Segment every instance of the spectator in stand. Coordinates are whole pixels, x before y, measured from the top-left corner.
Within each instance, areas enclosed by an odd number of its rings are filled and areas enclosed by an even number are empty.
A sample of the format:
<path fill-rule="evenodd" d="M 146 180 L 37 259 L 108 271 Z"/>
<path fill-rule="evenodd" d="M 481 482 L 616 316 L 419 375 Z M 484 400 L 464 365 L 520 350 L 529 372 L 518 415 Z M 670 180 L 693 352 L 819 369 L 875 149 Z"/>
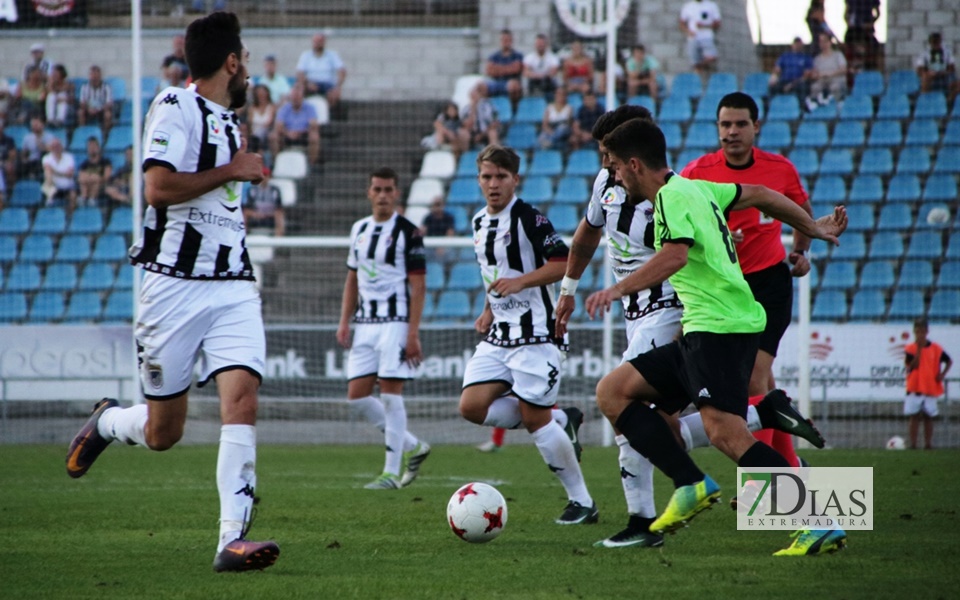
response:
<path fill-rule="evenodd" d="M 172 52 L 163 59 L 161 67 L 162 75 L 163 80 L 171 81 L 172 75 L 167 71 L 174 65 L 178 66 L 180 71 L 179 78 L 182 80 L 189 78 L 190 73 L 185 54 L 185 40 L 184 35 L 178 34 L 173 37 L 172 42 Z M 184 87 L 182 84 L 176 87 Z"/>
<path fill-rule="evenodd" d="M 429 213 L 424 218 L 419 228 L 421 235 L 425 237 L 455 237 L 455 220 L 452 214 L 445 210 L 445 202 L 443 196 L 437 196 L 432 200 Z M 455 249 L 440 247 L 426 248 L 426 256 L 428 263 L 435 263 L 446 264 L 456 262 L 458 258 Z"/>
<path fill-rule="evenodd" d="M 16 116 L 14 121 L 18 123 L 24 123 L 36 113 L 44 113 L 47 90 L 44 77 L 38 67 L 31 67 L 28 71 L 25 79 L 19 83 L 13 95 Z"/>
<path fill-rule="evenodd" d="M 160 82 L 156 91 L 158 93 L 167 87 L 184 88 L 188 85 L 184 76 L 185 72 L 178 63 L 173 63 L 164 70 L 164 79 Z"/>
<path fill-rule="evenodd" d="M 485 71 L 487 78 L 488 96 L 494 96 L 507 95 L 515 108 L 523 93 L 521 78 L 523 71 L 523 55 L 513 47 L 513 35 L 509 29 L 505 29 L 500 32 L 500 49 L 489 56 L 486 62 Z"/>
<path fill-rule="evenodd" d="M 917 449 L 919 423 L 922 419 L 924 426 L 925 449 L 932 449 L 933 419 L 939 416 L 938 401 L 944 393 L 943 381 L 952 364 L 952 360 L 940 345 L 928 339 L 929 327 L 926 319 L 920 318 L 914 322 L 913 328 L 915 341 L 905 347 L 906 388 L 906 397 L 904 403 L 904 414 L 909 416 L 909 448 Z"/>
<path fill-rule="evenodd" d="M 5 133 L 5 123 L 3 119 L 0 119 L 0 173 L 2 173 L 8 186 L 12 186 L 16 181 L 17 177 L 17 172 L 18 154 L 16 141 L 10 136 Z"/>
<path fill-rule="evenodd" d="M 46 197 L 46 205 L 51 206 L 58 202 L 64 202 L 69 213 L 76 207 L 76 188 L 74 179 L 76 171 L 76 164 L 74 156 L 69 152 L 65 151 L 62 142 L 59 138 L 54 137 L 49 144 L 49 152 L 44 155 L 41 161 L 44 173 L 44 181 L 41 189 Z"/>
<path fill-rule="evenodd" d="M 880 0 L 846 0 L 845 18 L 848 26 L 844 39 L 846 58 L 848 63 L 854 72 L 861 70 L 876 70 L 880 67 L 879 59 L 881 55 L 880 45 L 875 35 L 875 21 L 880 17 Z"/>
<path fill-rule="evenodd" d="M 341 97 L 341 90 L 347 74 L 344 63 L 337 52 L 325 48 L 326 38 L 324 34 L 315 34 L 312 39 L 312 49 L 303 52 L 299 58 L 296 68 L 298 82 L 303 86 L 306 95 L 320 94 L 325 97 L 331 109 L 335 108 Z"/>
<path fill-rule="evenodd" d="M 286 76 L 277 73 L 277 64 L 275 55 L 267 55 L 264 60 L 264 75 L 260 76 L 256 81 L 257 85 L 264 85 L 270 90 L 270 98 L 273 104 L 279 106 L 286 101 L 289 95 L 291 87 L 290 83 Z"/>
<path fill-rule="evenodd" d="M 111 202 L 124 205 L 130 205 L 132 200 L 130 192 L 133 166 L 133 150 L 132 146 L 128 146 L 125 150 L 125 160 L 124 164 L 114 171 L 110 180 L 104 189 L 104 193 Z"/>
<path fill-rule="evenodd" d="M 248 151 L 253 152 L 261 152 L 269 148 L 269 135 L 274 126 L 277 113 L 276 105 L 272 102 L 269 88 L 261 83 L 253 87 L 252 100 L 247 112 L 247 123 L 248 127 L 247 138 L 249 144 Z"/>
<path fill-rule="evenodd" d="M 470 102 L 464 108 L 462 112 L 462 126 L 460 132 L 463 147 L 467 148 L 474 147 L 484 147 L 489 144 L 499 144 L 500 126 L 497 113 L 487 96 L 487 83 L 481 80 L 470 92 Z"/>
<path fill-rule="evenodd" d="M 812 111 L 819 105 L 824 105 L 832 101 L 841 101 L 846 94 L 847 90 L 847 63 L 843 54 L 834 50 L 831 37 L 826 33 L 819 33 L 817 40 L 819 51 L 813 61 L 813 71 L 811 75 L 813 82 L 810 87 L 810 95 L 806 101 L 807 108 Z"/>
<path fill-rule="evenodd" d="M 814 65 L 812 57 L 805 52 L 805 47 L 800 37 L 795 37 L 789 50 L 783 53 L 777 60 L 770 78 L 769 87 L 771 95 L 780 94 L 793 94 L 803 101 L 809 94 L 810 82 L 812 78 Z"/>
<path fill-rule="evenodd" d="M 596 86 L 596 92 L 599 97 L 606 97 L 607 89 L 607 77 L 606 73 L 607 59 L 605 52 L 601 52 L 596 55 L 594 63 Z M 624 98 L 627 91 L 627 80 L 625 68 L 622 60 L 620 60 L 619 53 L 615 53 L 614 68 L 614 77 L 615 93 L 619 98 Z"/>
<path fill-rule="evenodd" d="M 434 132 L 432 136 L 428 136 L 428 140 L 425 145 L 432 149 L 448 146 L 458 159 L 468 143 L 469 132 L 463 132 L 464 126 L 459 113 L 459 109 L 454 102 L 448 100 L 434 121 Z"/>
<path fill-rule="evenodd" d="M 640 95 L 647 95 L 656 100 L 659 93 L 657 81 L 657 76 L 660 66 L 656 58 L 646 54 L 645 45 L 637 44 L 631 49 L 631 55 L 626 64 L 627 84 L 627 92 L 629 97 Z"/>
<path fill-rule="evenodd" d="M 205 14 L 208 12 L 206 8 L 207 0 L 193 0 L 191 6 L 190 12 L 196 14 Z M 212 10 L 214 12 L 226 10 L 226 0 L 214 0 Z"/>
<path fill-rule="evenodd" d="M 536 35 L 534 50 L 526 54 L 523 59 L 523 76 L 527 82 L 527 92 L 531 95 L 542 95 L 549 98 L 557 88 L 556 80 L 561 64 L 559 57 L 550 49 L 548 39 L 545 34 L 540 33 Z"/>
<path fill-rule="evenodd" d="M 320 152 L 320 129 L 315 108 L 310 104 L 304 102 L 304 87 L 299 81 L 291 90 L 289 101 L 282 106 L 277 112 L 275 125 L 270 135 L 270 141 L 271 151 L 275 157 L 283 149 L 294 146 L 306 148 L 309 163 L 313 165 L 318 163 Z"/>
<path fill-rule="evenodd" d="M 946 92 L 950 104 L 960 91 L 960 84 L 956 77 L 954 57 L 949 48 L 943 45 L 942 36 L 939 32 L 933 32 L 928 37 L 928 48 L 916 58 L 915 64 L 918 75 L 920 79 L 922 92 L 939 91 Z"/>
<path fill-rule="evenodd" d="M 826 22 L 824 5 L 822 0 L 812 0 L 806 18 L 807 25 L 811 35 L 810 54 L 815 57 L 820 51 L 818 40 L 819 34 L 826 33 L 830 38 L 832 42 L 839 43 L 839 40 Z"/>
<path fill-rule="evenodd" d="M 593 90 L 594 70 L 594 63 L 591 57 L 587 55 L 580 40 L 576 40 L 571 44 L 570 53 L 564 60 L 562 69 L 564 85 L 567 92 L 585 94 Z"/>
<path fill-rule="evenodd" d="M 101 67 L 94 65 L 90 67 L 88 81 L 82 85 L 80 90 L 79 109 L 77 115 L 78 125 L 84 125 L 88 123 L 99 123 L 106 134 L 112 126 L 113 118 L 113 97 L 111 87 L 103 80 Z"/>
<path fill-rule="evenodd" d="M 593 128 L 599 118 L 604 114 L 605 110 L 600 104 L 596 96 L 593 92 L 586 92 L 583 97 L 583 105 L 578 109 L 576 119 L 573 121 L 572 132 L 570 136 L 570 142 L 571 148 L 575 150 L 584 147 L 597 147 L 597 141 L 593 138 L 592 133 Z"/>
<path fill-rule="evenodd" d="M 541 149 L 565 149 L 567 141 L 571 135 L 573 118 L 573 108 L 567 101 L 567 91 L 563 88 L 558 88 L 555 93 L 553 101 L 545 108 L 541 125 L 541 131 L 538 139 Z"/>
<path fill-rule="evenodd" d="M 718 57 L 718 52 L 715 40 L 715 33 L 721 26 L 721 13 L 717 4 L 711 0 L 690 0 L 682 6 L 679 19 L 680 30 L 687 36 L 687 52 L 692 68 L 702 76 L 704 72 L 715 68 Z"/>
<path fill-rule="evenodd" d="M 75 89 L 73 84 L 67 79 L 68 75 L 65 67 L 61 64 L 57 64 L 52 69 L 48 78 L 45 110 L 47 125 L 52 128 L 57 128 L 71 126 L 75 115 Z"/>
<path fill-rule="evenodd" d="M 42 115 L 36 114 L 30 119 L 30 133 L 24 136 L 20 150 L 21 154 L 19 178 L 42 179 L 43 175 L 43 167 L 41 161 L 43 157 L 49 150 L 51 143 L 57 137 L 46 130 Z"/>
<path fill-rule="evenodd" d="M 285 217 L 279 190 L 274 186 L 270 184 L 271 172 L 269 168 L 263 167 L 263 177 L 257 185 L 250 185 L 243 206 L 243 214 L 248 230 L 255 229 L 265 230 L 275 236 L 280 237 L 285 234 Z"/>
<path fill-rule="evenodd" d="M 6 122 L 9 115 L 12 119 L 13 113 L 13 106 L 14 102 L 13 95 L 10 85 L 6 77 L 0 77 L 0 122 Z"/>
<path fill-rule="evenodd" d="M 53 67 L 52 62 L 44 58 L 45 54 L 45 47 L 43 43 L 35 43 L 30 46 L 31 60 L 23 67 L 21 81 L 27 81 L 30 69 L 35 68 L 40 71 L 42 81 L 46 84 L 46 79 Z"/>
<path fill-rule="evenodd" d="M 86 141 L 87 157 L 81 162 L 77 176 L 79 191 L 78 206 L 98 206 L 103 195 L 105 186 L 112 176 L 113 167 L 110 159 L 104 156 L 98 138 L 91 135 Z"/>

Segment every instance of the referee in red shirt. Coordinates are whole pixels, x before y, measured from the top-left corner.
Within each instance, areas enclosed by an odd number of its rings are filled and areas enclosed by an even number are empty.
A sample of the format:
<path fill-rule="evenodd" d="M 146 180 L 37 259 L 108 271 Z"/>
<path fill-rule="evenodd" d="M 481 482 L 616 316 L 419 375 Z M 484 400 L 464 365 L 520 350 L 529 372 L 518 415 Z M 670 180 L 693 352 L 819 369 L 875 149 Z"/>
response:
<path fill-rule="evenodd" d="M 743 274 L 756 299 L 766 310 L 767 325 L 761 336 L 758 352 L 749 384 L 750 404 L 755 406 L 765 394 L 776 388 L 772 365 L 781 339 L 791 320 L 793 295 L 791 277 L 803 277 L 811 267 L 806 255 L 811 239 L 795 231 L 793 249 L 789 256 L 789 266 L 784 260 L 787 256 L 781 240 L 781 222 L 767 216 L 755 208 L 729 212 L 728 225 L 737 243 L 736 249 Z M 793 164 L 785 157 L 755 148 L 754 143 L 760 129 L 757 104 L 752 97 L 741 92 L 733 92 L 721 98 L 717 111 L 717 123 L 721 149 L 696 159 L 684 168 L 681 175 L 691 179 L 700 179 L 722 183 L 761 184 L 785 195 L 813 216 L 807 193 Z M 770 429 L 754 432 L 756 438 L 771 446 L 796 467 L 800 465 L 790 434 Z"/>

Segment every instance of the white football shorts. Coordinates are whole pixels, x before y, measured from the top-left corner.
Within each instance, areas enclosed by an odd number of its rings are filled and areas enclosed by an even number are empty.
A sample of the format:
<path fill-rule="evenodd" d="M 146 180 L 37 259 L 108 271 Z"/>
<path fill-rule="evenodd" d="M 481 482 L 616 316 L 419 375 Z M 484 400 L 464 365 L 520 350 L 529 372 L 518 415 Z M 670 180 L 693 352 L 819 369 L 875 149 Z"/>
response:
<path fill-rule="evenodd" d="M 544 407 L 552 407 L 556 402 L 561 374 L 563 354 L 558 347 L 552 344 L 535 344 L 508 348 L 496 346 L 486 342 L 480 342 L 477 347 L 475 353 L 466 365 L 463 382 L 463 388 L 484 383 L 503 382 L 511 386 L 511 394 L 533 405 Z"/>
<path fill-rule="evenodd" d="M 261 379 L 265 368 L 266 343 L 261 310 L 261 300 L 255 282 L 242 280 L 188 280 L 148 272 L 144 274 L 139 303 L 139 315 L 135 330 L 142 386 L 145 397 L 152 400 L 170 399 L 185 393 L 191 385 L 195 368 L 199 362 L 199 386 L 203 386 L 219 372 L 242 367 Z"/>
<path fill-rule="evenodd" d="M 909 394 L 905 397 L 904 404 L 904 415 L 909 416 L 917 415 L 922 412 L 931 417 L 939 417 L 938 398 L 930 396 L 915 394 Z"/>
<path fill-rule="evenodd" d="M 630 360 L 643 353 L 668 344 L 676 340 L 681 335 L 681 326 L 682 308 L 664 308 L 652 312 L 638 319 L 626 320 L 626 333 L 628 345 L 622 356 L 622 363 Z"/>
<path fill-rule="evenodd" d="M 352 343 L 347 362 L 347 375 L 350 380 L 376 375 L 382 379 L 394 379 L 405 380 L 414 379 L 415 369 L 406 361 L 405 350 L 408 331 L 408 323 L 399 321 L 380 323 L 355 323 Z"/>

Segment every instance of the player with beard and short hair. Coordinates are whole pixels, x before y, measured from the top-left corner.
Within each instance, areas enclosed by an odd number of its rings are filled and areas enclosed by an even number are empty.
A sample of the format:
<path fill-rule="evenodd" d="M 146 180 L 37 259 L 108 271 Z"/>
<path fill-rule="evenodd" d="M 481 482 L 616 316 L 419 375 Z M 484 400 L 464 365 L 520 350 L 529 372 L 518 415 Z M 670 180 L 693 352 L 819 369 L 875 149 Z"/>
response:
<path fill-rule="evenodd" d="M 216 478 L 220 501 L 220 534 L 213 566 L 215 571 L 240 571 L 270 567 L 280 554 L 276 543 L 246 541 L 256 503 L 256 419 L 259 389 L 265 364 L 265 338 L 259 294 L 245 245 L 245 231 L 241 207 L 243 182 L 259 182 L 263 171 L 262 156 L 246 152 L 235 110 L 245 104 L 248 54 L 242 42 L 240 22 L 233 13 L 217 12 L 192 22 L 186 30 L 186 55 L 195 83 L 186 89 L 166 88 L 156 97 L 146 120 L 144 138 L 144 195 L 147 203 L 142 238 L 130 249 L 131 262 L 144 270 L 135 334 L 145 403 L 122 409 L 114 399 L 104 398 L 71 443 L 66 460 L 68 475 L 81 478 L 114 439 L 163 452 L 178 442 L 183 434 L 194 368 L 199 359 L 200 387 L 214 379 L 217 384 L 222 422 Z"/>

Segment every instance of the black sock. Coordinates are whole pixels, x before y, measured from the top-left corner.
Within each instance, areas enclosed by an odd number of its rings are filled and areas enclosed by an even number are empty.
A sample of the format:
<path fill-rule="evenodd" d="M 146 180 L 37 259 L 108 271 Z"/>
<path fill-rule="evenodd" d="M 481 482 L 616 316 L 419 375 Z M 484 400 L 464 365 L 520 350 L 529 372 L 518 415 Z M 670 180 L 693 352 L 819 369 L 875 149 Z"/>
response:
<path fill-rule="evenodd" d="M 771 407 L 768 403 L 761 400 L 755 407 L 761 427 L 765 429 L 775 428 L 776 418 Z"/>
<path fill-rule="evenodd" d="M 791 466 L 784 457 L 772 448 L 764 443 L 757 441 L 741 456 L 738 462 L 738 466 L 743 467 L 783 467 L 788 468 Z"/>
<path fill-rule="evenodd" d="M 632 402 L 623 411 L 617 420 L 616 427 L 628 440 L 633 448 L 647 459 L 662 472 L 673 480 L 675 488 L 696 483 L 704 479 L 704 475 L 677 441 L 668 425 L 657 411 L 640 402 Z"/>

